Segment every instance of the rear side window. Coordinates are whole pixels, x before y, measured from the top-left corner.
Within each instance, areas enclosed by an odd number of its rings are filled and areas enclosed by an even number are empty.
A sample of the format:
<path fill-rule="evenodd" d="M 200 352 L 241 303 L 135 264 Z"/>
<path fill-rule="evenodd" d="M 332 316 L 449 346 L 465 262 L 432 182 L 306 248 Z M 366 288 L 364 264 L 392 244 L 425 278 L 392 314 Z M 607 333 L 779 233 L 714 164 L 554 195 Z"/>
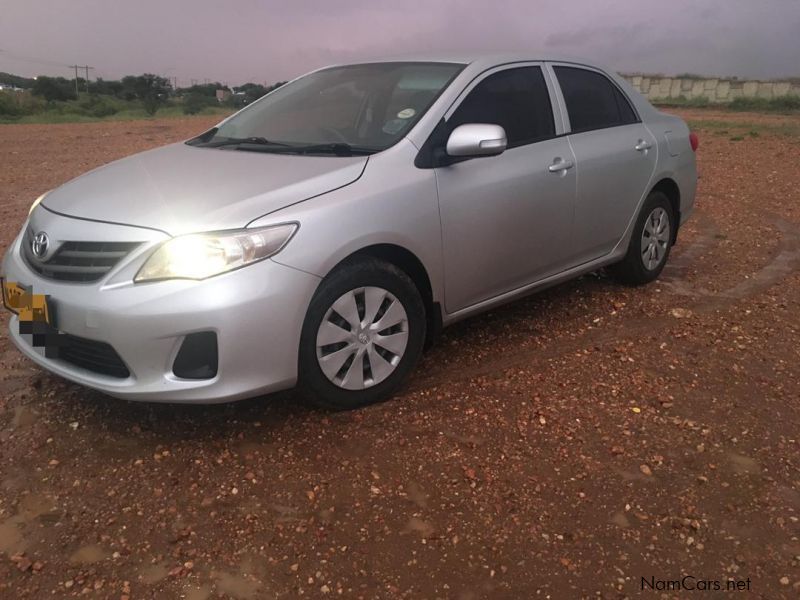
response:
<path fill-rule="evenodd" d="M 486 123 L 500 125 L 505 129 L 509 148 L 553 137 L 555 132 L 552 108 L 548 91 L 541 69 L 537 67 L 520 67 L 500 71 L 485 78 L 471 91 L 448 121 L 449 131 L 460 125 L 471 123 Z"/>
<path fill-rule="evenodd" d="M 639 121 L 628 100 L 616 86 L 604 75 L 595 71 L 571 67 L 556 66 L 554 68 L 566 105 L 573 133 L 634 123 Z"/>

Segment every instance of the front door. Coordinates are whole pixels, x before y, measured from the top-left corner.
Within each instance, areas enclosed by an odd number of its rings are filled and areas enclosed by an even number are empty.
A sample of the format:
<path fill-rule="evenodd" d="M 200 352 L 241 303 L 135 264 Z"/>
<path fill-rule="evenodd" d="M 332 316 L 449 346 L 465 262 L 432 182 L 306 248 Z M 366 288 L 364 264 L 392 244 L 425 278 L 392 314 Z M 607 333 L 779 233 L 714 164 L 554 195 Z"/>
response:
<path fill-rule="evenodd" d="M 499 156 L 467 160 L 436 169 L 440 209 L 445 276 L 445 305 L 449 314 L 516 289 L 561 270 L 569 254 L 576 187 L 575 160 L 566 138 L 556 136 L 549 92 L 540 66 L 524 66 L 495 70 L 476 83 L 447 121 L 448 131 L 467 123 L 490 123 L 504 126 L 509 148 Z"/>

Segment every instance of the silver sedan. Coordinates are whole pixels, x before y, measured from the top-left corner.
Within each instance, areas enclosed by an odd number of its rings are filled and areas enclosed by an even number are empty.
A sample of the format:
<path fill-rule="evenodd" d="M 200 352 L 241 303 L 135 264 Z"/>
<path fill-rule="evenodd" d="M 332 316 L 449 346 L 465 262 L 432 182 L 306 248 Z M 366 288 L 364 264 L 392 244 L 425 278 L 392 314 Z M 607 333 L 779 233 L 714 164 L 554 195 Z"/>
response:
<path fill-rule="evenodd" d="M 320 405 L 349 409 L 389 398 L 415 366 L 425 346 L 444 325 L 605 266 L 622 282 L 641 285 L 657 278 L 695 201 L 697 140 L 681 119 L 659 112 L 615 73 L 585 62 L 522 56 L 449 56 L 422 60 L 380 61 L 322 68 L 287 84 L 191 140 L 138 154 L 93 170 L 40 197 L 3 261 L 3 300 L 11 312 L 11 338 L 23 353 L 46 369 L 78 383 L 127 399 L 178 402 L 222 402 L 289 388 L 299 383 Z"/>

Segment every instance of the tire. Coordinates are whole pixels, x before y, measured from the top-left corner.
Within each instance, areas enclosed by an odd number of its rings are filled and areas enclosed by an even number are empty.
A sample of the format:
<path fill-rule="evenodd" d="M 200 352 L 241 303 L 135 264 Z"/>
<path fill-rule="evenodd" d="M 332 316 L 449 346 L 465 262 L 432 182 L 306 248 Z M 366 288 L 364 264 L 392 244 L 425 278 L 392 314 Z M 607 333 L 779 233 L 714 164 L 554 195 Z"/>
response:
<path fill-rule="evenodd" d="M 389 399 L 416 365 L 422 352 L 426 334 L 426 311 L 418 289 L 407 274 L 389 263 L 367 258 L 340 266 L 323 280 L 310 303 L 301 334 L 299 353 L 299 384 L 316 406 L 336 410 L 350 410 Z"/>
<path fill-rule="evenodd" d="M 613 277 L 622 283 L 629 285 L 641 285 L 649 283 L 658 278 L 667 262 L 674 237 L 676 223 L 671 203 L 665 194 L 659 191 L 652 191 L 647 197 L 637 218 L 627 252 L 623 260 L 609 268 Z M 647 240 L 653 240 L 648 245 Z"/>

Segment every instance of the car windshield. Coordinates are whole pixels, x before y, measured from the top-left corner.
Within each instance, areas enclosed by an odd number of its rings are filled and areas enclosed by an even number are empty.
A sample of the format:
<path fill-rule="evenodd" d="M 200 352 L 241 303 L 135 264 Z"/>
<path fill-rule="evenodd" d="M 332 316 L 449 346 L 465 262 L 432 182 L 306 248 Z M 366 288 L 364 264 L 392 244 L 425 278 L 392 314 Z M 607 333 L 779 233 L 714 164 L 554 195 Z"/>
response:
<path fill-rule="evenodd" d="M 367 154 L 383 150 L 399 141 L 414 125 L 464 66 L 460 64 L 446 63 L 393 62 L 364 64 L 334 67 L 317 71 L 283 86 L 222 124 L 219 128 L 190 142 L 194 145 L 265 152 L 343 155 Z"/>

